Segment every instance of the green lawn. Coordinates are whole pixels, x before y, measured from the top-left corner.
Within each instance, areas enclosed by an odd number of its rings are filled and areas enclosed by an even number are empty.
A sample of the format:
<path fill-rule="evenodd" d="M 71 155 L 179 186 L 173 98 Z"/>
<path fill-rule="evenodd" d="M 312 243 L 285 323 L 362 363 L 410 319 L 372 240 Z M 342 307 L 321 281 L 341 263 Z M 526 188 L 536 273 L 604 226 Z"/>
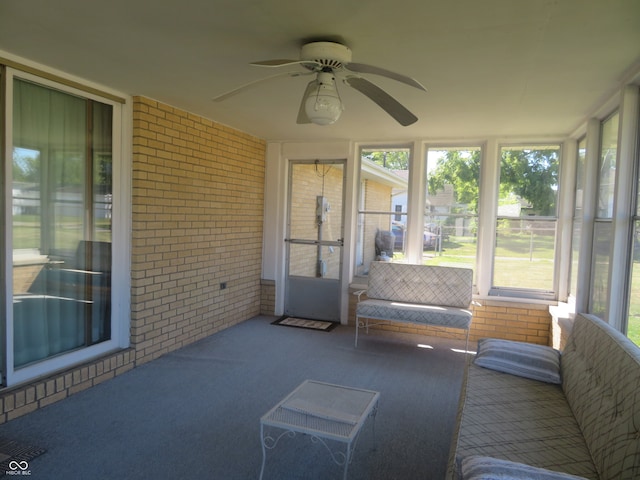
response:
<path fill-rule="evenodd" d="M 636 344 L 640 346 L 640 259 L 636 259 L 633 264 L 629 311 L 628 328 L 627 336 Z"/>
<path fill-rule="evenodd" d="M 39 250 L 41 243 L 41 234 L 40 217 L 32 215 L 21 215 L 13 217 L 13 246 L 17 249 L 30 249 Z M 75 217 L 61 218 L 56 219 L 55 232 L 55 244 L 57 250 L 64 250 L 75 251 L 77 245 L 83 234 L 82 220 Z M 94 240 L 107 241 L 111 240 L 111 219 L 97 219 Z"/>
<path fill-rule="evenodd" d="M 628 325 L 628 330 L 627 335 L 636 345 L 640 346 L 640 315 L 631 316 L 630 314 Z M 638 304 L 636 300 L 636 304 L 635 306 L 637 310 Z"/>
<path fill-rule="evenodd" d="M 529 288 L 549 291 L 553 289 L 553 239 L 546 236 L 532 236 L 528 235 L 501 235 L 496 246 L 496 255 L 494 267 L 494 282 L 496 286 L 520 288 Z M 423 257 L 426 264 L 454 266 L 469 268 L 475 268 L 476 254 L 476 244 L 475 239 L 468 237 L 456 237 L 450 236 L 443 244 L 443 252 L 425 251 Z"/>

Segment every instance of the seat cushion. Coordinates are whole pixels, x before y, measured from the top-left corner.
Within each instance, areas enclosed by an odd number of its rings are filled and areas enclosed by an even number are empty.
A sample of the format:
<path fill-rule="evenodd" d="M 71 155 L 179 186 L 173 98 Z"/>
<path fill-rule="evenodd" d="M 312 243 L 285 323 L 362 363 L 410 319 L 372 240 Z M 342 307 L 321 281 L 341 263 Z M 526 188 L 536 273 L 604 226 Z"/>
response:
<path fill-rule="evenodd" d="M 392 320 L 415 323 L 450 327 L 453 328 L 468 329 L 470 325 L 472 316 L 472 312 L 466 309 L 454 307 L 414 304 L 374 299 L 367 299 L 358 303 L 356 309 L 356 316 L 384 320 Z"/>
<path fill-rule="evenodd" d="M 579 427 L 566 400 L 561 385 L 545 383 L 484 368 L 471 364 L 468 368 L 467 381 L 460 404 L 458 435 L 456 441 L 456 456 L 458 460 L 472 455 L 487 456 L 584 477 L 595 480 L 599 478 Z"/>

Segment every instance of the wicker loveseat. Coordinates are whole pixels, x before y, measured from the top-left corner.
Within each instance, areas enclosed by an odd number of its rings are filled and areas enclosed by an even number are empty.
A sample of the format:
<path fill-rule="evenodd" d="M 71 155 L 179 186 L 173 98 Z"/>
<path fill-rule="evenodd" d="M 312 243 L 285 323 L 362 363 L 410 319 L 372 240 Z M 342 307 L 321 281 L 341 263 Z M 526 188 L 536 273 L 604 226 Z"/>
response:
<path fill-rule="evenodd" d="M 553 472 L 560 472 L 590 479 L 613 480 L 630 480 L 640 478 L 640 349 L 619 332 L 594 316 L 578 314 L 563 353 L 557 352 L 558 377 L 549 376 L 542 381 L 519 376 L 526 373 L 527 361 L 522 365 L 517 357 L 529 348 L 526 344 L 509 353 L 510 341 L 496 348 L 503 353 L 490 352 L 494 346 L 484 348 L 483 340 L 479 341 L 477 358 L 468 367 L 460 401 L 457 424 L 452 445 L 447 476 L 448 480 L 496 478 L 569 478 Z M 534 372 L 554 370 L 548 356 L 538 364 L 532 363 Z M 534 346 L 545 350 L 544 355 L 552 353 L 550 347 Z M 488 359 L 489 368 L 477 365 Z"/>
<path fill-rule="evenodd" d="M 358 298 L 356 313 L 355 346 L 357 346 L 359 329 L 363 327 L 368 330 L 370 319 L 397 322 L 412 323 L 461 329 L 466 331 L 467 343 L 472 316 L 470 308 L 472 301 L 472 286 L 473 274 L 472 269 L 384 262 L 371 262 L 368 277 L 368 289 L 355 292 Z"/>

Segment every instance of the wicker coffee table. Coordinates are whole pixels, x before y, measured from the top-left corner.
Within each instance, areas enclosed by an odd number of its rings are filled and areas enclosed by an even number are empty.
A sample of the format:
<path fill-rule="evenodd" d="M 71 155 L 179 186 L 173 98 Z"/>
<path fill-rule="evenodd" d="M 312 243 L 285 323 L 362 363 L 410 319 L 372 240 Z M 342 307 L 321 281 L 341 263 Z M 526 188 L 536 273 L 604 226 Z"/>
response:
<path fill-rule="evenodd" d="M 348 468 L 360 432 L 367 419 L 376 415 L 379 396 L 379 392 L 348 387 L 309 380 L 306 380 L 261 418 L 260 425 L 263 456 L 260 476 L 262 480 L 266 461 L 266 450 L 275 448 L 280 439 L 286 435 L 293 437 L 298 433 L 307 434 L 324 445 L 337 465 L 344 466 L 343 479 L 347 479 Z M 328 440 L 346 444 L 346 451 L 333 451 Z M 276 437 L 264 431 L 266 427 L 280 432 Z"/>

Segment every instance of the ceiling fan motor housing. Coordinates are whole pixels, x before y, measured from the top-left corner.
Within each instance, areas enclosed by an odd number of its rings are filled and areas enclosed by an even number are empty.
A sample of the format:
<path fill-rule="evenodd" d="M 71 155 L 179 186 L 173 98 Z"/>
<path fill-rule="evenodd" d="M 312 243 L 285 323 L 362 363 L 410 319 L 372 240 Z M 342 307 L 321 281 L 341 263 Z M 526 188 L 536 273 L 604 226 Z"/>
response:
<path fill-rule="evenodd" d="M 313 42 L 304 45 L 301 50 L 300 58 L 304 61 L 306 60 L 315 62 L 325 67 L 336 68 L 340 68 L 344 65 L 350 63 L 352 59 L 352 52 L 347 46 L 333 42 Z"/>

